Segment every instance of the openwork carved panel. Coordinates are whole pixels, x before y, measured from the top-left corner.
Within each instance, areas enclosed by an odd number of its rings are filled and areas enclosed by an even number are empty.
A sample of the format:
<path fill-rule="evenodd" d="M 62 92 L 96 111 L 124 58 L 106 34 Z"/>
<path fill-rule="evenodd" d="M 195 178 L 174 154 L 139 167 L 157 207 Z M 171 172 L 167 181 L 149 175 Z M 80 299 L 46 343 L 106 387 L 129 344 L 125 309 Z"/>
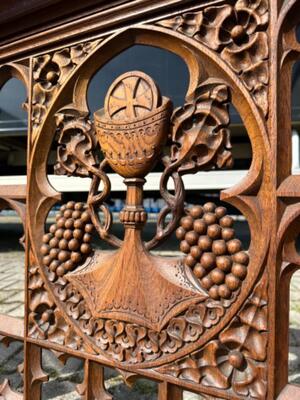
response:
<path fill-rule="evenodd" d="M 45 340 L 94 355 L 121 368 L 132 367 L 168 375 L 168 368 L 162 365 L 174 362 L 180 365 L 190 353 L 217 343 L 213 338 L 221 333 L 248 296 L 261 268 L 266 248 L 259 245 L 261 234 L 253 237 L 254 246 L 262 248 L 254 256 L 243 251 L 242 244 L 235 236 L 232 219 L 224 207 L 216 207 L 212 202 L 186 209 L 183 175 L 218 168 L 231 168 L 232 162 L 229 123 L 229 104 L 236 104 L 236 95 L 246 99 L 250 138 L 266 147 L 263 121 L 255 103 L 242 82 L 222 60 L 216 62 L 211 50 L 194 40 L 186 39 L 182 33 L 175 35 L 167 28 L 145 26 L 132 28 L 89 46 L 92 50 L 70 74 L 65 86 L 57 87 L 57 95 L 39 128 L 52 124 L 46 139 L 44 132 L 37 136 L 33 150 L 33 166 L 41 154 L 41 146 L 50 145 L 55 134 L 58 138 L 56 173 L 71 176 L 92 177 L 90 190 L 85 204 L 71 201 L 62 206 L 56 216 L 56 223 L 41 235 L 40 224 L 45 219 L 55 197 L 44 176 L 42 191 L 28 207 L 41 222 L 30 226 L 34 264 L 31 268 L 29 307 L 29 334 L 32 338 Z M 101 58 L 108 46 L 119 51 L 118 44 L 124 42 L 124 48 L 131 45 L 132 36 L 135 44 L 141 41 L 158 45 L 161 37 L 166 38 L 180 56 L 185 57 L 190 71 L 190 85 L 184 105 L 174 110 L 171 99 L 165 97 L 151 77 L 139 71 L 130 71 L 117 78 L 108 89 L 104 104 L 93 116 L 89 115 L 85 101 L 88 78 L 107 60 Z M 158 218 L 156 234 L 149 242 L 143 242 L 141 236 L 143 227 L 147 222 L 147 214 L 143 206 L 143 186 L 148 174 L 158 162 L 164 167 L 160 183 L 160 193 L 166 204 Z M 111 186 L 107 173 L 108 167 L 123 177 L 127 188 L 126 204 L 119 217 L 125 229 L 123 238 L 117 238 L 111 232 L 112 216 L 105 201 L 109 198 Z M 254 159 L 248 178 L 248 194 L 241 197 L 241 211 L 259 220 L 255 207 L 261 183 L 261 171 L 256 167 Z M 179 240 L 178 247 L 186 255 L 178 258 L 166 258 L 152 255 L 151 249 L 159 247 L 175 231 Z M 118 249 L 107 253 L 92 249 L 91 240 L 93 232 Z M 257 361 L 259 370 L 266 372 L 265 357 Z M 218 389 L 231 389 L 228 375 L 227 384 L 219 382 Z M 266 392 L 264 380 L 260 380 L 259 396 Z M 232 201 L 239 196 L 239 192 L 227 195 Z M 174 184 L 174 194 L 168 188 L 170 179 Z M 265 327 L 265 333 L 257 332 L 263 342 L 267 332 Z M 250 135 L 253 131 L 261 133 L 259 137 Z M 33 168 L 32 186 L 36 178 Z M 243 359 L 238 369 L 243 367 Z"/>
<path fill-rule="evenodd" d="M 49 346 L 62 361 L 72 355 L 85 360 L 85 377 L 77 392 L 86 399 L 111 399 L 103 385 L 103 366 L 112 366 L 122 373 L 128 383 L 143 375 L 160 382 L 159 399 L 182 400 L 182 387 L 210 398 L 239 399 L 276 399 L 287 383 L 287 363 L 278 371 L 281 361 L 281 342 L 287 354 L 287 283 L 291 274 L 300 264 L 295 247 L 299 215 L 298 177 L 292 176 L 287 161 L 290 156 L 290 144 L 287 138 L 290 128 L 288 96 L 292 63 L 299 58 L 299 45 L 295 37 L 299 2 L 286 2 L 278 16 L 275 5 L 265 0 L 238 0 L 223 2 L 203 2 L 181 7 L 132 24 L 126 22 L 112 31 L 101 33 L 101 25 L 93 38 L 83 34 L 76 43 L 32 56 L 27 77 L 23 63 L 4 65 L 5 77 L 19 75 L 31 90 L 28 102 L 29 128 L 26 246 L 28 262 L 25 334 L 24 399 L 39 399 L 41 384 L 47 378 L 41 369 L 40 348 Z M 177 54 L 186 64 L 189 74 L 189 84 L 183 103 L 177 108 L 151 77 L 142 71 L 130 70 L 117 77 L 108 88 L 103 105 L 99 99 L 98 110 L 91 114 L 87 101 L 87 92 L 92 77 L 109 61 L 121 52 L 137 44 L 157 47 Z M 236 109 L 243 122 L 252 146 L 252 161 L 247 174 L 238 184 L 220 193 L 220 199 L 236 207 L 247 220 L 251 234 L 251 246 L 247 250 L 236 234 L 233 220 L 225 207 L 209 202 L 187 206 L 184 176 L 217 169 L 230 169 L 233 165 L 229 109 L 232 105 Z M 62 201 L 62 196 L 49 184 L 47 165 L 49 153 L 56 143 L 55 174 L 90 179 L 90 186 L 85 201 Z M 145 181 L 156 166 L 162 169 L 158 192 L 165 204 L 158 216 L 154 236 L 146 242 L 142 237 L 148 218 L 143 202 Z M 123 177 L 126 188 L 126 202 L 117 219 L 124 227 L 124 234 L 118 238 L 113 232 L 114 217 L 108 205 L 111 195 L 110 171 Z M 175 232 L 181 256 L 165 258 L 154 253 Z M 93 236 L 113 247 L 108 251 L 101 251 L 94 246 Z M 54 221 L 48 228 L 46 222 L 50 210 L 60 202 Z M 279 112 L 284 103 L 287 112 Z"/>

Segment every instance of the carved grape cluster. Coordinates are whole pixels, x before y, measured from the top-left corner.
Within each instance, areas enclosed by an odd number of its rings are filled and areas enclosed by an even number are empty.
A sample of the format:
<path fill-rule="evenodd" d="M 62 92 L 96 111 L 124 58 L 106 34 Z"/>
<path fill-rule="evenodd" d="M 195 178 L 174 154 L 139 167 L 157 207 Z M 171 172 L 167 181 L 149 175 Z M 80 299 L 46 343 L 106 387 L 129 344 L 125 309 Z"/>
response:
<path fill-rule="evenodd" d="M 182 218 L 180 222 L 180 226 L 176 231 L 177 238 L 181 240 L 180 247 L 181 251 L 186 254 L 185 261 L 186 265 L 193 269 L 193 273 L 200 281 L 203 288 L 207 290 L 211 298 L 215 300 L 224 299 L 229 299 L 234 291 L 240 287 L 247 274 L 247 267 L 249 260 L 247 253 L 243 251 L 241 241 L 235 238 L 235 232 L 233 228 L 233 218 L 227 215 L 227 211 L 225 207 L 218 207 L 213 203 L 209 202 L 201 206 L 194 206 L 187 210 L 187 215 Z"/>
<path fill-rule="evenodd" d="M 90 215 L 85 203 L 70 201 L 66 204 L 61 206 L 60 210 L 56 215 L 56 223 L 50 226 L 49 232 L 43 236 L 43 244 L 41 247 L 41 253 L 43 256 L 43 263 L 53 274 L 53 280 L 64 275 L 66 273 L 75 269 L 81 263 L 85 260 L 88 255 L 93 251 L 90 243 L 92 239 L 92 234 L 94 227 L 91 222 Z"/>

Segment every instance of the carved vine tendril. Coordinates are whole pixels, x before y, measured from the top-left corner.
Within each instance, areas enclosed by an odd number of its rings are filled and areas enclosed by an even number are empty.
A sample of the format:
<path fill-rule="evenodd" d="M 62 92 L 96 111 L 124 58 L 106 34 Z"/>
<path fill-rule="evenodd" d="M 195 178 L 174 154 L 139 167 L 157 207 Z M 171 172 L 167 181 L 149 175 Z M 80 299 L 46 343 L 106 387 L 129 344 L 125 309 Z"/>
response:
<path fill-rule="evenodd" d="M 101 238 L 105 240 L 114 246 L 119 247 L 123 242 L 109 232 L 112 222 L 112 216 L 108 206 L 104 202 L 109 195 L 111 187 L 109 179 L 104 170 L 107 164 L 105 160 L 99 165 L 97 154 L 97 142 L 94 130 L 93 125 L 88 118 L 88 114 L 77 110 L 71 107 L 67 107 L 60 110 L 56 115 L 56 122 L 59 134 L 58 147 L 57 152 L 58 160 L 55 166 L 55 173 L 60 175 L 65 174 L 70 176 L 75 175 L 82 177 L 92 177 L 92 182 L 88 199 L 92 220 Z M 104 215 L 104 223 L 101 223 L 100 218 L 95 208 L 100 203 L 100 208 Z M 103 184 L 103 190 L 99 193 L 97 193 L 101 181 Z"/>
<path fill-rule="evenodd" d="M 146 245 L 149 249 L 154 247 L 167 238 L 175 229 L 183 212 L 184 202 L 184 188 L 181 175 L 217 168 L 231 167 L 233 162 L 231 153 L 230 134 L 227 128 L 229 124 L 229 114 L 228 110 L 229 100 L 229 90 L 223 83 L 217 83 L 213 80 L 209 79 L 197 87 L 197 88 L 186 100 L 184 106 L 175 110 L 171 118 L 172 126 L 171 136 L 172 140 L 171 151 L 171 157 L 164 157 L 165 169 L 160 180 L 160 192 L 167 204 L 159 214 L 156 236 Z M 175 194 L 171 194 L 167 188 L 170 177 L 174 180 Z M 169 223 L 165 224 L 166 216 L 171 213 L 173 217 Z"/>
<path fill-rule="evenodd" d="M 105 160 L 100 164 L 99 168 L 91 168 L 90 170 L 93 175 L 92 182 L 89 193 L 88 200 L 89 209 L 91 213 L 91 218 L 101 238 L 108 242 L 110 244 L 115 247 L 121 247 L 123 241 L 110 233 L 109 233 L 112 223 L 112 214 L 107 204 L 105 204 L 105 199 L 109 196 L 110 192 L 110 182 L 107 176 L 104 171 L 105 166 L 107 165 L 107 161 Z M 100 209 L 104 215 L 104 223 L 102 223 L 97 212 L 96 207 L 99 203 Z M 103 190 L 98 194 L 96 194 L 98 190 L 101 181 L 103 182 L 104 186 Z"/>

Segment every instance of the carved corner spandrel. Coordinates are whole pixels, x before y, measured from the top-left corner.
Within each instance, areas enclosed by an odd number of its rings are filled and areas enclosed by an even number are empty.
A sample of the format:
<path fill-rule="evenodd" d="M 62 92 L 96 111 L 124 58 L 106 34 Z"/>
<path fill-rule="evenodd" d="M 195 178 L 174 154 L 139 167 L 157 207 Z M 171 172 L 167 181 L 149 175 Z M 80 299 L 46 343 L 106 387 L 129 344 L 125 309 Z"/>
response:
<path fill-rule="evenodd" d="M 69 47 L 64 48 L 51 53 L 38 56 L 33 58 L 32 73 L 32 102 L 31 113 L 32 135 L 32 141 L 36 138 L 45 119 L 48 112 L 58 95 L 60 90 L 67 81 L 74 69 L 84 61 L 92 50 L 96 47 L 99 41 L 94 41 L 92 42 L 85 42 Z"/>
<path fill-rule="evenodd" d="M 226 4 L 218 6 L 209 6 L 200 11 L 190 12 L 157 22 L 158 25 L 177 31 L 202 43 L 219 54 L 221 58 L 226 62 L 243 82 L 251 94 L 255 102 L 266 117 L 268 112 L 269 54 L 269 44 L 268 35 L 266 31 L 269 21 L 269 5 L 267 0 L 261 0 L 249 1 L 239 0 L 231 4 Z"/>

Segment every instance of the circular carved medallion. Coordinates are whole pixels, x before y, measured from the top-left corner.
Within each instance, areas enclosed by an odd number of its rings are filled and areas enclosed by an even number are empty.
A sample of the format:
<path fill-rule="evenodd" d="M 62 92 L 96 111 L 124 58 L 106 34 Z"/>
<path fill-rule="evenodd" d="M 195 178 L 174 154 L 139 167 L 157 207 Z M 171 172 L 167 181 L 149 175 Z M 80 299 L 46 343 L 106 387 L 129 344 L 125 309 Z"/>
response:
<path fill-rule="evenodd" d="M 158 88 L 152 79 L 147 75 L 139 71 L 131 71 L 120 76 L 113 82 L 108 91 L 105 100 L 105 110 L 111 119 L 120 120 L 133 119 L 139 117 L 143 117 L 150 112 L 156 109 L 161 103 L 161 96 Z"/>

